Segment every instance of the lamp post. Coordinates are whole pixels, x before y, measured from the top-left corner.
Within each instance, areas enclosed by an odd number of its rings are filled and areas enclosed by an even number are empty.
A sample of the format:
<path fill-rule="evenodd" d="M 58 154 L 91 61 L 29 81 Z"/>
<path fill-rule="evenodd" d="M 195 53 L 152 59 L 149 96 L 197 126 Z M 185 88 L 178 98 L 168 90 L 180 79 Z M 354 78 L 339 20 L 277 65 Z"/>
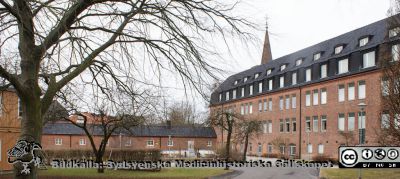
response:
<path fill-rule="evenodd" d="M 365 119 L 365 112 L 364 112 L 367 105 L 363 102 L 362 102 L 358 104 L 358 106 L 361 112 L 359 116 L 361 117 L 360 121 L 359 125 L 360 123 L 359 130 L 359 146 L 361 146 L 365 143 L 365 139 L 366 131 L 363 125 L 366 125 L 362 123 Z M 362 179 L 362 171 L 360 167 L 359 172 L 359 177 L 357 178 Z"/>

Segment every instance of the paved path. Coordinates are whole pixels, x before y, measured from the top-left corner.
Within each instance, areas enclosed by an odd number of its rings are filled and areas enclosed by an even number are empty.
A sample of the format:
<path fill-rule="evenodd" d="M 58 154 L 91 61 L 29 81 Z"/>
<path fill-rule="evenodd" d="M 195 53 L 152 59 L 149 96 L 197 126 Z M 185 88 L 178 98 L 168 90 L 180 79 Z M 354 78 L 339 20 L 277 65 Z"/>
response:
<path fill-rule="evenodd" d="M 313 168 L 288 168 L 290 167 L 284 168 L 279 167 L 261 168 L 251 168 L 247 167 L 249 168 L 232 168 L 233 170 L 237 170 L 242 172 L 241 174 L 233 178 L 236 179 L 317 179 L 318 177 L 318 173 L 317 169 Z"/>

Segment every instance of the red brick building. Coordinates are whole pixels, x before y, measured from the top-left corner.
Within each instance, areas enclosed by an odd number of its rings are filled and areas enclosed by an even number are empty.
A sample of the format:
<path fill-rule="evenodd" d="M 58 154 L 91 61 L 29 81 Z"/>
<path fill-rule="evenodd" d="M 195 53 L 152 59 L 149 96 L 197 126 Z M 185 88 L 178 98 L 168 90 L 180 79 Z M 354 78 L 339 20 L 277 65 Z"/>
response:
<path fill-rule="evenodd" d="M 8 163 L 7 151 L 13 147 L 17 141 L 21 130 L 20 125 L 21 115 L 19 106 L 19 102 L 17 94 L 11 89 L 5 90 L 0 92 L 1 93 L 0 98 L 0 170 L 11 170 L 13 166 Z"/>
<path fill-rule="evenodd" d="M 212 93 L 210 110 L 231 110 L 249 119 L 254 119 L 262 121 L 262 134 L 250 141 L 248 150 L 251 155 L 265 155 L 282 153 L 293 157 L 307 159 L 317 156 L 324 156 L 337 158 L 338 147 L 342 145 L 359 145 L 359 131 L 366 134 L 361 136 L 361 143 L 368 145 L 377 145 L 376 135 L 381 127 L 382 102 L 381 97 L 382 70 L 380 66 L 380 61 L 390 59 L 394 63 L 399 60 L 397 53 L 400 28 L 388 28 L 387 18 L 293 53 L 273 60 L 270 49 L 268 33 L 266 33 L 264 49 L 262 57 L 262 64 L 229 77 Z M 216 127 L 218 145 L 223 144 L 226 137 L 221 130 Z M 241 148 L 241 144 L 232 147 Z"/>
<path fill-rule="evenodd" d="M 131 128 L 129 131 L 124 130 L 120 132 L 115 132 L 110 138 L 107 145 L 107 149 L 130 149 L 135 150 L 158 149 L 160 150 L 162 154 L 174 156 L 181 154 L 180 156 L 195 157 L 198 152 L 203 156 L 214 154 L 215 149 L 216 137 L 214 129 L 210 127 L 180 126 L 140 126 Z M 69 123 L 56 122 L 58 123 L 49 123 L 44 126 L 42 140 L 42 147 L 46 150 L 57 150 L 80 149 L 91 149 L 90 141 L 85 135 L 83 130 Z M 95 144 L 99 147 L 102 137 L 100 131 L 93 132 Z"/>

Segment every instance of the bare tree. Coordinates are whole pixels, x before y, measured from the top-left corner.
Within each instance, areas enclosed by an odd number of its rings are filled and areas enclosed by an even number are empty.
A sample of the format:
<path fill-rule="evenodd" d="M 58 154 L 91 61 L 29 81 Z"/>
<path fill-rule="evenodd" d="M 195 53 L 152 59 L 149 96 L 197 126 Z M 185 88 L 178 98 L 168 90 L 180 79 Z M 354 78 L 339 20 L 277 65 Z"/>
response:
<path fill-rule="evenodd" d="M 261 121 L 247 119 L 242 121 L 236 125 L 236 129 L 235 138 L 237 142 L 244 144 L 244 147 L 242 160 L 245 161 L 246 161 L 247 150 L 249 141 L 249 139 L 251 139 L 261 133 L 262 129 L 261 130 L 262 125 Z"/>
<path fill-rule="evenodd" d="M 354 135 L 355 135 L 353 131 L 340 131 L 339 134 L 341 136 L 345 139 L 345 145 L 348 146 L 352 146 L 355 142 Z"/>
<path fill-rule="evenodd" d="M 79 122 L 70 118 L 63 118 L 70 122 L 84 131 L 90 142 L 92 150 L 95 156 L 95 162 L 99 164 L 98 173 L 104 173 L 103 158 L 109 139 L 111 135 L 118 131 L 120 132 L 125 129 L 129 132 L 129 128 L 138 125 L 143 124 L 144 120 L 143 116 L 136 116 L 128 114 L 121 114 L 117 116 L 112 116 L 107 113 L 105 109 L 99 109 L 98 114 L 92 113 L 76 113 L 75 115 L 82 117 L 83 122 Z M 101 136 L 101 141 L 98 147 L 96 144 L 94 138 L 95 134 L 97 136 Z"/>
<path fill-rule="evenodd" d="M 168 119 L 170 120 L 172 125 L 182 125 L 193 124 L 198 120 L 199 116 L 199 115 L 196 110 L 192 105 L 187 102 L 181 101 L 183 102 L 177 102 L 173 103 L 170 107 L 167 108 Z"/>
<path fill-rule="evenodd" d="M 207 35 L 225 38 L 230 36 L 245 37 L 252 37 L 245 31 L 255 26 L 244 19 L 230 15 L 237 3 L 229 6 L 213 0 L 77 0 L 71 1 L 51 0 L 0 0 L 0 60 L 0 77 L 5 78 L 6 86 L 14 86 L 20 98 L 23 112 L 20 139 L 40 143 L 43 124 L 43 117 L 54 98 L 60 91 L 74 88 L 71 82 L 91 83 L 97 86 L 100 91 L 112 96 L 107 89 L 110 86 L 116 86 L 126 91 L 131 91 L 132 83 L 140 83 L 144 85 L 149 83 L 134 77 L 145 76 L 143 70 L 138 69 L 146 62 L 155 76 L 162 76 L 159 72 L 163 69 L 168 71 L 177 72 L 184 84 L 199 92 L 203 91 L 200 84 L 205 84 L 208 79 L 215 77 L 213 73 L 219 69 L 203 58 L 207 55 L 215 53 L 205 40 Z M 32 163 L 30 175 L 20 175 L 22 165 L 15 165 L 15 178 L 37 178 L 37 169 Z"/>
<path fill-rule="evenodd" d="M 283 147 L 283 149 L 286 149 L 288 147 L 289 143 L 289 139 L 284 137 L 279 136 L 275 138 L 271 141 L 271 144 L 280 150 L 279 151 L 280 156 L 278 157 L 284 157 L 285 155 L 285 151 L 286 150 L 281 150 L 281 147 Z"/>
<path fill-rule="evenodd" d="M 227 135 L 225 147 L 225 161 L 230 161 L 230 155 L 232 135 L 233 135 L 235 128 L 237 122 L 241 120 L 242 116 L 239 114 L 235 113 L 232 109 L 227 109 L 229 110 L 216 110 L 211 113 L 209 121 L 211 126 L 215 127 L 227 132 Z M 226 166 L 225 170 L 229 170 L 228 166 Z"/>
<path fill-rule="evenodd" d="M 400 46 L 392 43 L 388 43 L 383 45 L 383 53 L 382 51 L 384 57 L 380 64 L 383 72 L 382 79 L 382 112 L 379 117 L 382 121 L 381 122 L 381 129 L 376 131 L 377 135 L 377 142 L 383 145 L 392 146 L 396 146 L 400 145 L 400 87 L 400 65 L 399 60 L 400 50 Z M 400 0 L 394 0 L 392 6 L 388 12 L 389 17 L 387 23 L 388 29 L 394 29 L 394 32 L 399 33 L 400 29 L 398 29 L 400 25 L 400 17 L 398 14 L 400 11 Z M 388 33 L 387 39 L 390 38 Z"/>

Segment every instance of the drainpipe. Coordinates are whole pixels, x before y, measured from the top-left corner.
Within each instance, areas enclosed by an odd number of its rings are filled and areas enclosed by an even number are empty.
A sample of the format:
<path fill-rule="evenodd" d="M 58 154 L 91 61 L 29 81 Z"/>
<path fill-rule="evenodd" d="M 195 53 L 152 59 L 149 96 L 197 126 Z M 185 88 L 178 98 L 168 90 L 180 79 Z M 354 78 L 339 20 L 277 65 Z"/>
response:
<path fill-rule="evenodd" d="M 299 111 L 300 109 L 299 114 L 299 146 L 298 144 L 299 148 L 299 156 L 300 160 L 302 158 L 301 156 L 302 142 L 301 144 L 302 140 L 302 130 L 303 132 L 302 127 L 302 89 L 300 86 L 299 88 L 300 93 L 299 98 L 299 103 L 300 101 L 299 107 Z"/>

